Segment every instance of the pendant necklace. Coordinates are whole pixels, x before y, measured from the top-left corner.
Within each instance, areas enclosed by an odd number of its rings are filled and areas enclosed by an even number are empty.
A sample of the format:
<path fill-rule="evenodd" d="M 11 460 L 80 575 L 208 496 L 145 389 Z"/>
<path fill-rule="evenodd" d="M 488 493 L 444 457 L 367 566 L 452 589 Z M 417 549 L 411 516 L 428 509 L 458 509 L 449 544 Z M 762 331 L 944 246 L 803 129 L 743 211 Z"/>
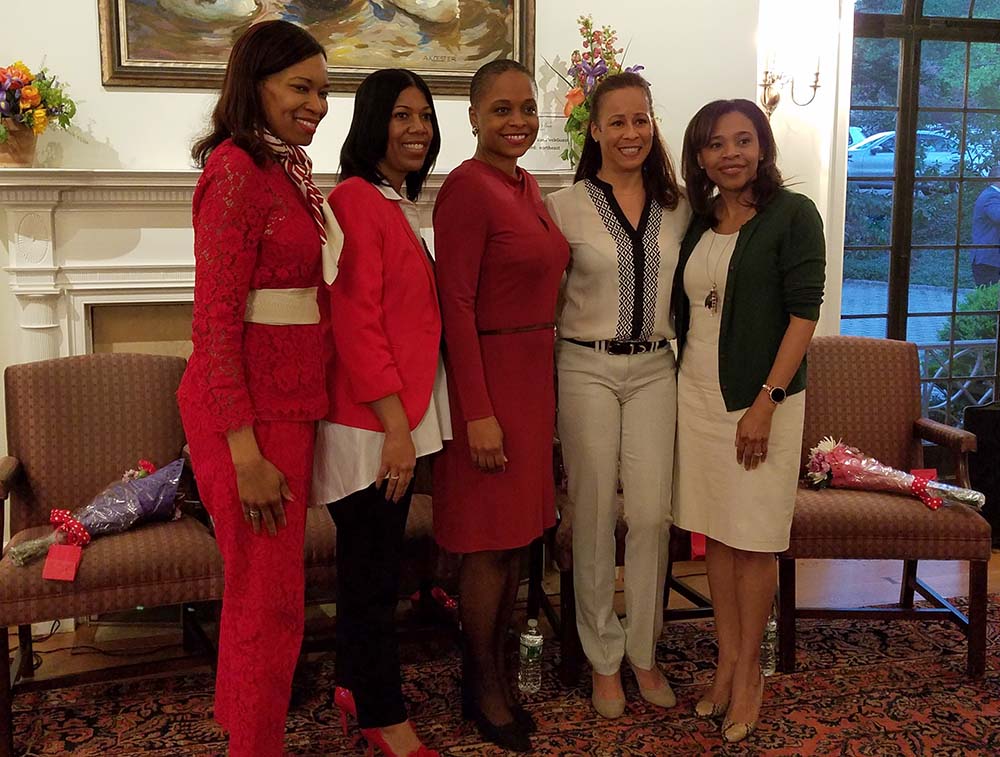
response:
<path fill-rule="evenodd" d="M 726 248 L 729 242 L 728 238 L 723 244 L 720 253 L 715 263 L 714 267 L 711 267 L 711 256 L 714 250 L 715 243 L 720 235 L 713 231 L 713 235 L 709 250 L 706 256 L 706 275 L 711 283 L 711 288 L 704 301 L 704 306 L 713 316 L 717 314 L 719 309 L 720 298 L 717 286 L 719 265 L 726 252 Z"/>

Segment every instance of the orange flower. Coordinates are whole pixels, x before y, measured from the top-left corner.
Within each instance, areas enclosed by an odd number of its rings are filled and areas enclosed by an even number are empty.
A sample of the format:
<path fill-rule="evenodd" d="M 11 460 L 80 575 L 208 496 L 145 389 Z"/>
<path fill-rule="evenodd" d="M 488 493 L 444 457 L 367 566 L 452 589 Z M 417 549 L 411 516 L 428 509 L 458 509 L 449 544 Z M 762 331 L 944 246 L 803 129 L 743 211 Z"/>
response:
<path fill-rule="evenodd" d="M 7 68 L 7 74 L 13 80 L 21 85 L 26 85 L 34 80 L 34 76 L 28 67 L 21 61 L 17 61 Z"/>
<path fill-rule="evenodd" d="M 41 96 L 36 86 L 29 85 L 22 88 L 20 100 L 22 110 L 33 108 L 41 103 Z"/>
<path fill-rule="evenodd" d="M 564 109 L 564 115 L 568 118 L 572 113 L 573 109 L 577 106 L 583 103 L 586 99 L 582 88 L 576 87 L 567 92 L 566 103 Z"/>

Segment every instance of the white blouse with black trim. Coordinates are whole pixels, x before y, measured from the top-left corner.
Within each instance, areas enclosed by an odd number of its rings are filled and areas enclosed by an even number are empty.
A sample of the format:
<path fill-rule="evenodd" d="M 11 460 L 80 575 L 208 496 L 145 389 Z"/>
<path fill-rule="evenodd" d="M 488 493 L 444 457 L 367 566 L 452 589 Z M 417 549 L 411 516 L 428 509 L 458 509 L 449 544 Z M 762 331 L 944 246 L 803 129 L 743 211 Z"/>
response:
<path fill-rule="evenodd" d="M 559 337 L 585 340 L 655 341 L 675 337 L 670 317 L 670 294 L 681 242 L 691 217 L 690 207 L 684 198 L 673 211 L 661 207 L 650 198 L 644 208 L 637 228 L 633 227 L 615 199 L 610 185 L 599 180 L 587 179 L 548 196 L 545 204 L 571 246 L 571 260 L 563 285 L 562 307 L 558 316 Z"/>

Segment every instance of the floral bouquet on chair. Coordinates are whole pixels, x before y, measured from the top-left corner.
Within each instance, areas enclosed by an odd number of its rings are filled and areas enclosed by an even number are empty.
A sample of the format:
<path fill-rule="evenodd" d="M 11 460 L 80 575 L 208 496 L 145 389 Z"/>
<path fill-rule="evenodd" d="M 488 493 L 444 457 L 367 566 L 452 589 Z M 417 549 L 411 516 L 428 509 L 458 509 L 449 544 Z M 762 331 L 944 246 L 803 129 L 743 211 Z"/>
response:
<path fill-rule="evenodd" d="M 177 504 L 177 494 L 184 463 L 184 459 L 178 459 L 158 470 L 148 461 L 140 460 L 137 469 L 127 471 L 120 481 L 109 486 L 89 503 L 72 513 L 68 510 L 52 509 L 49 522 L 56 527 L 51 534 L 16 545 L 9 550 L 14 565 L 21 567 L 46 554 L 52 545 L 65 543 L 84 547 L 94 537 L 122 532 L 140 523 L 171 520 L 181 516 Z"/>
<path fill-rule="evenodd" d="M 985 496 L 977 491 L 933 481 L 892 468 L 858 450 L 830 437 L 824 437 L 811 451 L 806 467 L 806 481 L 811 488 L 818 489 L 828 487 L 893 492 L 912 495 L 920 499 L 930 510 L 936 510 L 944 504 L 963 504 L 980 511 L 985 503 Z"/>

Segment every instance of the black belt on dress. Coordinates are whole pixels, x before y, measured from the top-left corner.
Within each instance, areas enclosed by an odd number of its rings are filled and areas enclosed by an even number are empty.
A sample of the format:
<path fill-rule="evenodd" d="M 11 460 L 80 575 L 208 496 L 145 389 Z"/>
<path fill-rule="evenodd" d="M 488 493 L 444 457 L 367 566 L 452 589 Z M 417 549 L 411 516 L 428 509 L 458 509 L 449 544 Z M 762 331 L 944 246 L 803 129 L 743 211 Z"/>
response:
<path fill-rule="evenodd" d="M 554 321 L 549 323 L 535 324 L 525 326 L 517 327 L 494 329 L 484 329 L 478 330 L 478 335 L 501 335 L 521 333 L 544 330 L 555 330 L 555 325 Z"/>
<path fill-rule="evenodd" d="M 625 341 L 609 340 L 587 341 L 570 338 L 563 338 L 568 342 L 612 355 L 630 355 L 641 354 L 658 351 L 668 346 L 669 342 L 665 338 L 655 342 L 645 341 Z"/>

